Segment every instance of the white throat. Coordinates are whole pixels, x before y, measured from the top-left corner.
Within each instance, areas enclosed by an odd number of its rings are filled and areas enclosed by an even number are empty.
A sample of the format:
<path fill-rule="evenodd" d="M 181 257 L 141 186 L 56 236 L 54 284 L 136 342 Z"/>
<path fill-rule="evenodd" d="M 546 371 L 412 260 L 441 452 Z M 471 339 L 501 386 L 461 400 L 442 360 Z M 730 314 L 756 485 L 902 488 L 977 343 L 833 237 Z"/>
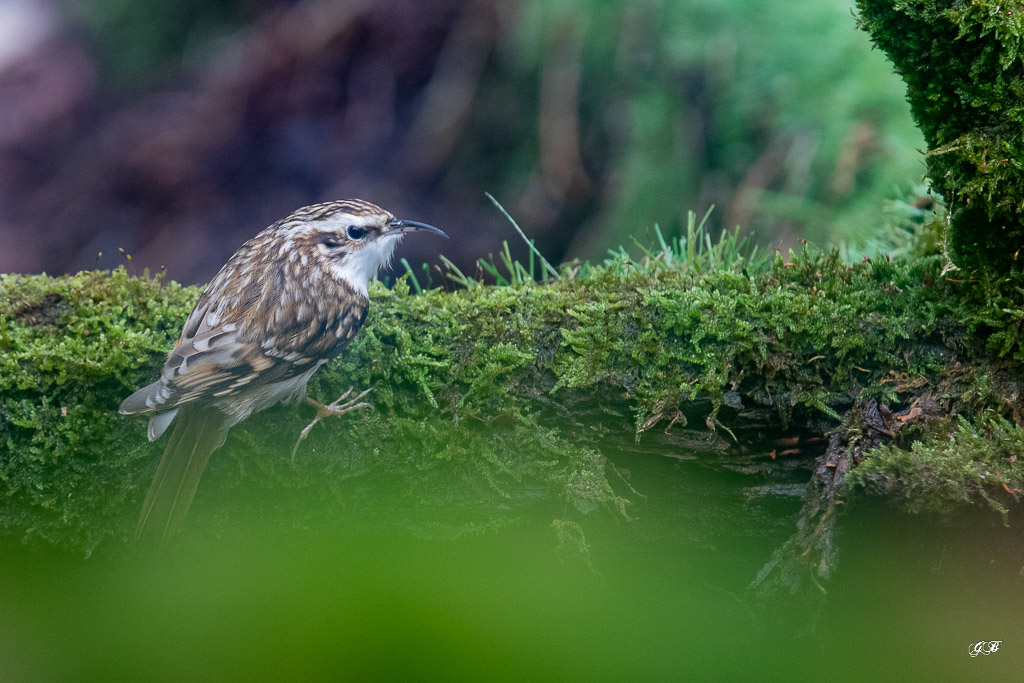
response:
<path fill-rule="evenodd" d="M 336 277 L 344 281 L 354 290 L 364 296 L 368 296 L 368 285 L 370 280 L 375 277 L 379 269 L 389 263 L 395 248 L 402 238 L 401 233 L 393 236 L 385 235 L 372 240 L 356 253 L 347 255 L 339 262 L 335 260 L 331 261 L 333 271 Z"/>

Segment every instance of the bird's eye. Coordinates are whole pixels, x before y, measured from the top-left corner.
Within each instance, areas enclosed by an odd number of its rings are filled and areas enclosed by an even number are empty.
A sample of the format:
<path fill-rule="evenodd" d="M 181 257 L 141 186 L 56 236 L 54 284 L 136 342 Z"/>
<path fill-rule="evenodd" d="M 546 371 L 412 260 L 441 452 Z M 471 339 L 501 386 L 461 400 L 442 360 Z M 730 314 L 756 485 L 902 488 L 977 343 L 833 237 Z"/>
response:
<path fill-rule="evenodd" d="M 354 225 L 348 225 L 346 232 L 348 237 L 352 240 L 359 240 L 363 238 L 367 230 L 361 228 Z"/>

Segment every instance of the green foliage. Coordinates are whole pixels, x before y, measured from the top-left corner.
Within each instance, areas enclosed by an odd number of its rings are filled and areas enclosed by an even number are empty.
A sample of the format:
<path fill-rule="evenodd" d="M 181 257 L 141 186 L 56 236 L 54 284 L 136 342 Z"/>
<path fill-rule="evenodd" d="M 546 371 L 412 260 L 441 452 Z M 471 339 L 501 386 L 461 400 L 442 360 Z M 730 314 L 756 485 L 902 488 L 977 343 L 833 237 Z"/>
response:
<path fill-rule="evenodd" d="M 840 4 L 750 0 L 678 1 L 568 0 L 560 2 L 528 1 L 501 54 L 504 71 L 494 82 L 484 84 L 465 145 L 467 155 L 474 144 L 476 128 L 502 130 L 511 147 L 501 149 L 500 166 L 490 182 L 506 196 L 522 195 L 532 180 L 525 172 L 540 167 L 534 133 L 539 106 L 531 98 L 509 97 L 513 81 L 517 92 L 532 92 L 554 65 L 570 64 L 580 75 L 579 110 L 583 163 L 596 182 L 608 185 L 602 173 L 613 169 L 612 185 L 596 198 L 601 211 L 588 222 L 584 256 L 595 258 L 607 244 L 623 243 L 658 222 L 667 235 L 684 229 L 687 209 L 716 203 L 724 209 L 712 217 L 715 229 L 741 227 L 766 242 L 789 230 L 817 241 L 845 241 L 860 248 L 878 221 L 878 198 L 921 179 L 920 136 L 909 119 L 899 86 L 881 55 L 874 53 L 857 33 L 847 7 Z M 509 178 L 511 168 L 523 173 Z"/>
<path fill-rule="evenodd" d="M 989 413 L 979 419 L 970 420 L 961 415 L 958 419 L 933 427 L 930 434 L 905 449 L 890 444 L 874 450 L 866 460 L 848 475 L 846 485 L 856 490 L 900 496 L 911 511 L 949 512 L 959 506 L 983 500 L 1005 516 L 1010 501 L 1017 502 L 1024 486 L 1024 429 L 1003 417 Z"/>
<path fill-rule="evenodd" d="M 1024 46 L 1024 5 L 1018 0 L 931 0 L 915 2 L 884 0 L 858 0 L 861 24 L 896 66 L 907 85 L 907 96 L 915 119 L 928 142 L 927 169 L 934 188 L 944 196 L 951 212 L 952 230 L 950 237 L 954 260 L 968 270 L 990 266 L 1002 271 L 1020 267 L 1019 253 L 1024 243 Z"/>

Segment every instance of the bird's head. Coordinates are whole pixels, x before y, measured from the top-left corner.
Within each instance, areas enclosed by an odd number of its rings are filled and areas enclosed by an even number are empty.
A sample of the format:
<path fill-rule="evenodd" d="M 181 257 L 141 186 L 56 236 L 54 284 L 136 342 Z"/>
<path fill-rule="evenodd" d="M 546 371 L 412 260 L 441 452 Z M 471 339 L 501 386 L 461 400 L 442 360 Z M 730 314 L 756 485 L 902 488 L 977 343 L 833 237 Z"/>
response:
<path fill-rule="evenodd" d="M 434 227 L 420 222 L 395 218 L 393 214 L 372 203 L 353 199 L 319 204 L 299 209 L 283 221 L 281 226 L 285 239 L 303 242 L 317 255 L 329 263 L 334 276 L 345 281 L 357 292 L 366 295 L 369 281 L 375 276 L 380 268 L 388 264 L 395 248 L 406 233 L 424 231 L 447 237 L 444 232 Z"/>

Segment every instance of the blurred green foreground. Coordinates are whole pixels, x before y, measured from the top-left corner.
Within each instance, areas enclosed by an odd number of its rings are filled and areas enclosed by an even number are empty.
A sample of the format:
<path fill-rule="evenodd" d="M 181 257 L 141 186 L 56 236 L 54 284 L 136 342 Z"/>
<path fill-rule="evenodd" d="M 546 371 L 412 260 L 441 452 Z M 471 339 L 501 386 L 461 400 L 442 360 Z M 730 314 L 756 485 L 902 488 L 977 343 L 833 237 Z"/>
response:
<path fill-rule="evenodd" d="M 1024 564 L 1017 533 L 974 519 L 958 529 L 888 512 L 858 517 L 841 532 L 844 566 L 825 603 L 814 602 L 815 595 L 783 596 L 766 605 L 746 591 L 753 574 L 788 533 L 799 503 L 791 495 L 751 495 L 756 478 L 707 462 L 609 451 L 605 454 L 632 472 L 631 483 L 646 495 L 630 520 L 598 515 L 558 527 L 543 504 L 504 530 L 453 538 L 402 526 L 424 515 L 422 508 L 385 494 L 379 508 L 312 526 L 271 508 L 223 528 L 209 522 L 166 557 L 127 553 L 86 560 L 5 542 L 0 567 L 0 639 L 4 644 L 0 678 L 13 681 L 208 680 L 765 680 L 953 680 L 1008 679 L 1022 660 L 1015 645 L 1024 601 L 1010 569 Z M 1003 638 L 1004 650 L 976 660 L 967 656 L 970 642 Z M 434 514 L 450 521 L 474 516 L 473 509 Z M 407 515 L 404 523 L 387 512 Z"/>

